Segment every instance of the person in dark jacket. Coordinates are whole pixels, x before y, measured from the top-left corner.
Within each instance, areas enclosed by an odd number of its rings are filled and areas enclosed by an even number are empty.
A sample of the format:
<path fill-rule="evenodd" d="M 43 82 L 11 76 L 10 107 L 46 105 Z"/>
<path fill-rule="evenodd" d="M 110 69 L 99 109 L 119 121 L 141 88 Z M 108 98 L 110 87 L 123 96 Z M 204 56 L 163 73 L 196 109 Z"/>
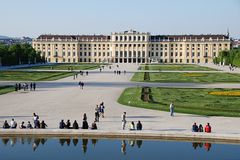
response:
<path fill-rule="evenodd" d="M 10 126 L 7 121 L 8 120 L 5 120 L 3 126 L 4 129 L 9 129 L 10 127 Z"/>
<path fill-rule="evenodd" d="M 73 129 L 79 129 L 79 126 L 76 120 L 75 120 L 73 124 Z"/>
<path fill-rule="evenodd" d="M 88 123 L 86 120 L 83 120 L 82 127 L 82 129 L 88 129 L 89 128 Z"/>
<path fill-rule="evenodd" d="M 44 128 L 48 127 L 46 123 L 45 123 L 43 119 L 41 123 L 40 124 L 40 128 L 42 129 L 46 129 Z"/>
<path fill-rule="evenodd" d="M 142 130 L 142 125 L 140 121 L 138 121 L 137 126 L 137 130 Z"/>
<path fill-rule="evenodd" d="M 198 127 L 195 122 L 192 127 L 192 132 L 198 132 Z"/>
<path fill-rule="evenodd" d="M 70 121 L 71 120 L 67 120 L 65 128 L 68 129 L 70 129 L 71 124 Z"/>
<path fill-rule="evenodd" d="M 93 121 L 91 129 L 94 130 L 98 129 L 97 128 L 97 125 L 95 121 L 94 123 Z"/>
<path fill-rule="evenodd" d="M 203 127 L 201 123 L 198 128 L 198 132 L 203 132 Z"/>
<path fill-rule="evenodd" d="M 64 129 L 66 125 L 65 126 L 64 120 L 60 120 L 62 121 L 59 123 L 59 129 Z"/>

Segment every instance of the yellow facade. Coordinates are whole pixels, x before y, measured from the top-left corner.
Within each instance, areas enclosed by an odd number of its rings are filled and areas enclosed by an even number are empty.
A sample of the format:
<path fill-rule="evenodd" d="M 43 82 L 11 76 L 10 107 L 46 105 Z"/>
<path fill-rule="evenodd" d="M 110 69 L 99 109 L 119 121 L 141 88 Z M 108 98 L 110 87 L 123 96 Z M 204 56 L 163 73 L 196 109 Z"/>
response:
<path fill-rule="evenodd" d="M 217 57 L 220 51 L 226 50 L 230 50 L 231 45 L 231 41 L 228 36 L 224 35 L 152 35 L 149 33 L 142 33 L 130 30 L 125 32 L 113 33 L 109 36 L 101 35 L 93 35 L 89 36 L 81 35 L 82 36 L 74 35 L 42 35 L 35 39 L 32 44 L 34 49 L 41 52 L 41 55 L 46 58 L 47 62 L 62 63 L 75 63 L 79 62 L 108 63 L 180 63 L 184 64 L 197 63 L 212 63 L 214 57 Z"/>

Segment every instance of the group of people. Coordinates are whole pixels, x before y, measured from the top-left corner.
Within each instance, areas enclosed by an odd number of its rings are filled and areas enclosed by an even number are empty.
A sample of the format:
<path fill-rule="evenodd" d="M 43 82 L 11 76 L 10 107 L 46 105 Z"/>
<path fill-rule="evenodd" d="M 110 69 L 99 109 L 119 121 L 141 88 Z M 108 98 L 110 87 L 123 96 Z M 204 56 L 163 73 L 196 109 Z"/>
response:
<path fill-rule="evenodd" d="M 34 113 L 33 114 L 33 121 L 34 125 L 33 127 L 31 123 L 29 120 L 26 126 L 24 121 L 23 120 L 19 126 L 20 129 L 34 129 L 32 128 L 41 129 L 46 129 L 47 125 L 44 121 L 43 119 L 40 123 L 39 116 Z M 6 129 L 16 129 L 17 127 L 17 123 L 14 119 L 14 118 L 10 121 L 10 125 L 7 121 L 7 120 L 4 121 L 3 128 Z"/>
<path fill-rule="evenodd" d="M 133 131 L 134 130 L 142 130 L 142 124 L 139 120 L 137 123 L 136 127 L 135 128 L 135 123 L 132 121 L 129 125 L 129 130 Z M 122 123 L 122 129 L 125 130 L 127 121 L 126 118 L 126 112 L 123 112 L 122 117 L 121 115 Z"/>
<path fill-rule="evenodd" d="M 31 90 L 29 91 L 35 91 L 36 89 L 36 83 L 34 82 L 29 84 L 27 83 L 22 83 L 24 84 L 18 83 L 16 83 L 15 86 L 15 91 L 20 91 L 22 89 L 25 91 L 29 89 Z"/>
<path fill-rule="evenodd" d="M 201 123 L 198 127 L 197 123 L 196 125 L 196 121 L 192 126 L 192 132 L 204 132 L 205 131 L 207 133 L 211 133 L 211 127 L 209 123 L 207 123 L 203 131 L 203 127 Z"/>
<path fill-rule="evenodd" d="M 101 117 L 104 118 L 104 113 L 105 107 L 104 102 L 102 102 L 98 105 L 96 105 L 95 110 L 95 122 L 99 122 L 99 118 Z"/>
<path fill-rule="evenodd" d="M 126 70 L 123 71 L 118 70 L 114 70 L 114 74 L 121 75 L 122 71 L 124 74 L 126 74 Z"/>
<path fill-rule="evenodd" d="M 234 71 L 235 68 L 238 68 L 234 65 L 229 64 L 231 65 L 229 65 L 229 70 L 232 71 Z"/>
<path fill-rule="evenodd" d="M 80 80 L 78 84 L 81 89 L 83 89 L 84 85 L 84 82 L 81 81 Z"/>
<path fill-rule="evenodd" d="M 67 120 L 66 124 L 64 121 L 65 120 L 61 120 L 59 124 L 59 129 L 81 129 L 79 128 L 84 129 L 89 129 L 89 126 L 87 120 L 87 116 L 86 113 L 83 114 L 83 118 L 82 127 L 79 127 L 79 125 L 77 121 L 75 119 L 72 125 L 71 127 L 71 123 L 70 120 Z M 95 130 L 97 129 L 97 125 L 95 121 L 92 123 L 92 125 L 90 129 Z"/>

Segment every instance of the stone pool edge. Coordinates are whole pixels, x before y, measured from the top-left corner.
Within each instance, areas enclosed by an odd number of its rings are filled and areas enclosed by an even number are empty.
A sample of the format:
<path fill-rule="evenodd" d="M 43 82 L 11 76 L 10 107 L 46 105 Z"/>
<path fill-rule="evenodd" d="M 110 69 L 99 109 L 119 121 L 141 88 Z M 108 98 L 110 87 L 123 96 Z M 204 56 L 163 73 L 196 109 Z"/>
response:
<path fill-rule="evenodd" d="M 26 136 L 50 138 L 51 137 L 75 137 L 92 138 L 107 139 L 105 138 L 112 139 L 134 139 L 157 140 L 161 140 L 188 141 L 204 141 L 218 143 L 229 143 L 240 144 L 240 134 L 228 134 L 206 133 L 196 133 L 188 132 L 190 133 L 168 132 L 164 131 L 166 132 L 142 131 L 113 131 L 91 130 L 68 130 L 62 129 L 64 130 L 56 129 L 39 129 L 27 130 L 15 129 L 17 130 L 11 129 L 8 129 L 4 130 L 0 130 L 0 137 L 21 137 Z"/>

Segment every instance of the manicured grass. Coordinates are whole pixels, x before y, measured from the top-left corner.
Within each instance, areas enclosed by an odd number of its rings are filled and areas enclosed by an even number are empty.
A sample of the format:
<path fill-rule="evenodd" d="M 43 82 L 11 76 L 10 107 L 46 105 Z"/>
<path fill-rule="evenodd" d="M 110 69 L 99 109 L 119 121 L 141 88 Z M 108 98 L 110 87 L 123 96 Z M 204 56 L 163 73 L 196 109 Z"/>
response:
<path fill-rule="evenodd" d="M 216 69 L 208 68 L 209 67 L 204 67 L 192 64 L 160 64 L 162 65 L 156 64 L 150 64 L 148 65 L 143 65 L 141 66 L 141 70 L 165 70 L 170 71 L 168 70 L 175 71 L 216 71 Z M 149 67 L 146 67 L 147 66 Z"/>
<path fill-rule="evenodd" d="M 54 65 L 50 65 L 42 66 L 28 67 L 23 69 L 34 69 L 49 70 L 72 70 L 70 69 L 77 70 L 91 70 L 95 69 L 100 68 L 101 64 L 58 64 Z"/>
<path fill-rule="evenodd" d="M 223 116 L 236 117 L 240 117 L 240 103 L 239 96 L 227 96 L 211 95 L 207 92 L 218 91 L 235 91 L 240 92 L 240 89 L 188 89 L 166 88 L 151 88 L 151 92 L 152 98 L 149 102 L 145 102 L 141 100 L 141 88 L 129 88 L 125 90 L 119 98 L 118 102 L 122 104 L 131 106 L 158 110 L 165 111 L 169 111 L 169 105 L 173 100 L 175 107 L 175 112 L 193 114 L 211 116 Z"/>
<path fill-rule="evenodd" d="M 182 82 L 187 83 L 185 82 L 194 83 L 210 83 L 227 82 L 232 83 L 236 82 L 240 82 L 240 74 L 222 73 L 196 73 L 198 72 L 192 73 L 188 73 L 166 72 L 163 72 L 159 73 L 149 73 L 150 77 L 150 80 L 144 80 L 144 73 L 135 73 L 131 80 L 133 81 L 148 82 Z"/>
<path fill-rule="evenodd" d="M 0 86 L 0 95 L 8 93 L 14 91 L 14 87 L 12 86 Z"/>
<path fill-rule="evenodd" d="M 51 81 L 67 77 L 73 75 L 73 73 L 69 72 L 29 72 L 11 71 L 1 71 L 0 74 L 0 80 L 5 81 Z"/>

